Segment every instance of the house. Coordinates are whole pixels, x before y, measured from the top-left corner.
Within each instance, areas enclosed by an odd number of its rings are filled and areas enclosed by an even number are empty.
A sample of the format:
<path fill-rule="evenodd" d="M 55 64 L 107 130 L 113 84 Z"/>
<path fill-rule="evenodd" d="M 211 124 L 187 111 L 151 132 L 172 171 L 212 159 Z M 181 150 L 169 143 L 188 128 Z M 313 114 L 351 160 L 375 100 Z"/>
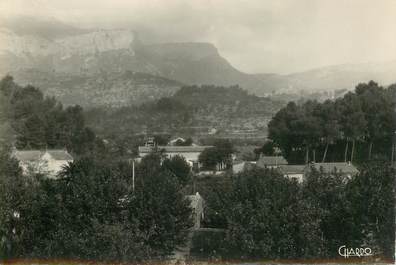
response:
<path fill-rule="evenodd" d="M 50 178 L 56 178 L 58 174 L 63 168 L 64 166 L 73 161 L 73 157 L 65 150 L 44 150 L 46 151 L 38 150 L 14 150 L 11 155 L 19 161 L 19 166 L 22 168 L 23 174 L 34 173 L 39 173 L 47 175 Z"/>
<path fill-rule="evenodd" d="M 278 169 L 283 176 L 290 179 L 295 179 L 300 183 L 302 183 L 304 178 L 304 174 L 306 166 L 307 165 L 280 165 Z"/>
<path fill-rule="evenodd" d="M 178 144 L 178 143 L 182 143 L 186 142 L 186 139 L 182 138 L 183 137 L 180 137 L 176 138 L 172 140 L 169 141 L 168 145 L 170 145 L 174 146 Z"/>
<path fill-rule="evenodd" d="M 151 153 L 156 151 L 160 152 L 168 158 L 171 158 L 178 155 L 179 156 L 184 157 L 186 161 L 191 165 L 189 166 L 193 166 L 194 163 L 198 163 L 198 158 L 201 153 L 206 149 L 211 147 L 213 146 L 139 146 L 138 151 L 141 158 Z"/>
<path fill-rule="evenodd" d="M 193 229 L 197 229 L 200 228 L 201 224 L 202 219 L 203 221 L 204 215 L 204 201 L 201 195 L 198 192 L 194 195 L 189 195 L 185 197 L 190 201 L 190 207 L 192 210 L 193 228 Z"/>
<path fill-rule="evenodd" d="M 305 173 L 305 174 L 309 172 L 313 168 L 317 169 L 316 170 L 321 172 L 330 174 L 335 172 L 350 178 L 355 175 L 359 173 L 358 169 L 352 164 L 349 162 L 332 162 L 328 163 L 312 163 L 306 166 Z"/>
<path fill-rule="evenodd" d="M 261 156 L 258 160 L 256 164 L 258 167 L 265 168 L 277 168 L 282 165 L 287 165 L 288 163 L 286 159 L 282 156 Z"/>

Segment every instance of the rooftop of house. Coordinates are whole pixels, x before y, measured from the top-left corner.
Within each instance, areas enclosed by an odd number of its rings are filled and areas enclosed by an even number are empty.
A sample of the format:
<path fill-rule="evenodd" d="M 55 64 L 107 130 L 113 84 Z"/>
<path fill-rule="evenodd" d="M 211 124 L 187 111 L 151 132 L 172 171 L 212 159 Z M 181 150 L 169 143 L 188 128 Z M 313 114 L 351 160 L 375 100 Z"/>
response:
<path fill-rule="evenodd" d="M 73 157 L 65 150 L 57 149 L 59 150 L 56 149 L 52 150 L 16 150 L 13 152 L 13 156 L 20 161 L 35 161 L 41 159 L 43 155 L 48 154 L 55 160 L 65 160 L 69 161 L 73 160 Z"/>
<path fill-rule="evenodd" d="M 169 141 L 169 145 L 173 145 L 177 142 L 180 141 L 184 142 L 187 140 L 181 137 L 179 137 L 174 139 L 173 139 Z"/>
<path fill-rule="evenodd" d="M 178 153 L 189 152 L 201 152 L 208 148 L 213 147 L 211 146 L 158 146 L 154 147 L 146 146 L 139 146 L 139 148 L 138 148 L 140 153 L 149 153 L 156 149 L 159 151 L 163 150 L 166 152 L 174 152 Z"/>
<path fill-rule="evenodd" d="M 43 152 L 39 150 L 16 150 L 13 152 L 13 156 L 17 159 L 21 161 L 34 161 L 40 159 L 43 154 Z"/>
<path fill-rule="evenodd" d="M 259 167 L 274 166 L 287 165 L 288 163 L 286 159 L 282 156 L 261 156 L 257 162 L 256 165 Z"/>
<path fill-rule="evenodd" d="M 303 174 L 306 167 L 306 165 L 282 165 L 278 167 L 283 174 Z"/>
<path fill-rule="evenodd" d="M 343 162 L 330 162 L 328 163 L 313 163 L 309 166 L 312 166 L 319 171 L 322 170 L 327 173 L 336 171 L 339 172 L 347 173 L 351 174 L 355 174 L 359 173 L 358 169 L 352 164 L 351 163 Z"/>

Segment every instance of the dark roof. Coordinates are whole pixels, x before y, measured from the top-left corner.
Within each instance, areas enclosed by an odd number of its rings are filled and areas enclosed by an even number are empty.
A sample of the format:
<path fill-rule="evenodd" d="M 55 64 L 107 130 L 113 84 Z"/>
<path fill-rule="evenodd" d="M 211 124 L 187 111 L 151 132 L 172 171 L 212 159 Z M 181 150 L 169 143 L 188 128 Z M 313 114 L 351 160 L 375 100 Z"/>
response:
<path fill-rule="evenodd" d="M 259 167 L 273 166 L 280 165 L 287 165 L 288 163 L 284 157 L 282 156 L 261 156 L 257 162 L 256 166 L 257 165 Z"/>
<path fill-rule="evenodd" d="M 304 165 L 281 165 L 279 168 L 282 173 L 285 174 L 303 174 L 306 166 Z"/>
<path fill-rule="evenodd" d="M 332 162 L 330 163 L 314 163 L 310 165 L 317 169 L 319 172 L 322 168 L 323 172 L 325 172 L 330 173 L 335 171 L 344 173 L 355 174 L 359 173 L 358 169 L 353 165 L 351 163 L 341 162 Z"/>
<path fill-rule="evenodd" d="M 156 147 L 158 151 L 164 150 L 166 152 L 177 152 L 181 153 L 186 152 L 201 152 L 208 148 L 214 147 L 212 146 L 158 146 Z M 139 152 L 145 153 L 149 153 L 153 151 L 154 151 L 155 147 L 143 146 L 139 146 Z"/>
<path fill-rule="evenodd" d="M 42 156 L 46 153 L 48 153 L 53 159 L 58 160 L 73 160 L 73 157 L 65 150 L 48 150 L 44 151 L 38 150 L 18 150 L 14 151 L 13 156 L 20 161 L 35 161 L 41 159 Z"/>

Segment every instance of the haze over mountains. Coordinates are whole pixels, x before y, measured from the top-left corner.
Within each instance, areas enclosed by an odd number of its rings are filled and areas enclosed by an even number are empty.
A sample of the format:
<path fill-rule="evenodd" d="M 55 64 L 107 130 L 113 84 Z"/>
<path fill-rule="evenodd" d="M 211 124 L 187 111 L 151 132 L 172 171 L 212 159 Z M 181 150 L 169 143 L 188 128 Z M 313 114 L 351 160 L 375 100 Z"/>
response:
<path fill-rule="evenodd" d="M 140 102 L 146 99 L 154 99 L 173 94 L 184 84 L 238 85 L 259 96 L 270 95 L 274 93 L 298 93 L 303 90 L 309 93 L 353 88 L 358 82 L 364 82 L 372 79 L 384 85 L 396 82 L 396 61 L 332 66 L 287 75 L 269 74 L 250 74 L 241 72 L 230 64 L 219 52 L 214 45 L 207 43 L 169 43 L 147 44 L 143 43 L 137 33 L 131 30 L 115 29 L 111 30 L 81 29 L 69 26 L 53 19 L 39 20 L 27 17 L 1 22 L 0 35 L 0 75 L 10 73 L 22 84 L 30 83 L 39 86 L 46 94 L 54 95 L 67 104 L 78 103 L 87 106 L 109 105 L 114 106 Z"/>

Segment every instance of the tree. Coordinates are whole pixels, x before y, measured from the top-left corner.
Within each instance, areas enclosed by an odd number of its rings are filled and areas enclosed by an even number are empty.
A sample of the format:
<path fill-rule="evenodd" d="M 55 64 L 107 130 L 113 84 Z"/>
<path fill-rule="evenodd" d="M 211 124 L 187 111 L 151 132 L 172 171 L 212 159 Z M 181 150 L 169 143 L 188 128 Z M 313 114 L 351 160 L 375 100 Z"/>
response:
<path fill-rule="evenodd" d="M 19 148 L 36 149 L 45 148 L 46 143 L 45 132 L 45 126 L 43 120 L 41 119 L 36 115 L 31 115 L 26 121 L 23 125 L 22 132 L 22 134 L 17 137 L 17 145 Z"/>
<path fill-rule="evenodd" d="M 31 185 L 29 188 L 30 179 L 24 177 L 17 161 L 9 156 L 9 150 L 4 146 L 0 148 L 0 259 L 9 259 L 18 257 L 24 254 L 23 243 L 23 230 L 21 227 L 21 221 L 25 219 L 24 213 L 31 200 L 31 197 L 35 190 Z"/>
<path fill-rule="evenodd" d="M 318 105 L 314 111 L 314 115 L 318 117 L 320 124 L 321 132 L 320 136 L 325 143 L 325 148 L 322 159 L 322 162 L 325 162 L 329 146 L 331 144 L 335 142 L 335 140 L 341 136 L 341 130 L 339 118 L 339 113 L 338 109 L 332 101 L 328 100 L 320 105 Z"/>
<path fill-rule="evenodd" d="M 180 191 L 181 187 L 176 177 L 170 171 L 158 166 L 159 160 L 153 155 L 150 160 L 146 160 L 139 165 L 135 192 L 130 193 L 128 207 L 128 216 L 129 220 L 138 220 L 138 229 L 144 233 L 146 239 L 145 243 L 160 256 L 167 255 L 178 245 L 184 242 L 187 235 L 187 229 L 192 226 L 190 203 L 183 195 Z M 148 165 L 152 170 L 147 170 Z M 151 167 L 148 162 L 152 163 Z"/>
<path fill-rule="evenodd" d="M 162 164 L 162 166 L 164 170 L 168 170 L 177 177 L 178 180 L 180 184 L 185 185 L 190 181 L 191 175 L 191 168 L 189 164 L 187 162 L 184 157 L 177 155 L 169 159 L 165 159 Z"/>
<path fill-rule="evenodd" d="M 211 170 L 215 170 L 217 166 L 221 159 L 218 149 L 216 147 L 212 147 L 210 148 L 206 148 L 199 156 L 199 161 L 202 165 L 203 168 Z"/>
<path fill-rule="evenodd" d="M 395 212 L 394 202 L 395 194 L 395 173 L 388 162 L 372 162 L 364 164 L 359 175 L 352 179 L 347 188 L 348 201 L 352 204 L 351 211 L 353 218 L 352 222 L 360 235 L 357 239 L 357 242 L 366 242 L 366 244 L 373 247 L 375 252 L 389 259 L 394 258 L 395 226 L 394 220 Z"/>
<path fill-rule="evenodd" d="M 262 147 L 254 150 L 257 156 L 262 153 L 263 154 L 267 156 L 271 156 L 275 155 L 275 148 L 276 148 L 275 144 L 271 141 L 266 141 Z"/>
<path fill-rule="evenodd" d="M 308 203 L 315 214 L 317 223 L 321 234 L 319 244 L 323 246 L 323 255 L 326 257 L 336 257 L 339 245 L 350 243 L 355 239 L 353 217 L 351 211 L 352 207 L 348 201 L 346 189 L 347 177 L 346 177 L 334 170 L 333 172 L 323 172 L 321 168 L 319 171 L 312 167 L 303 184 L 302 189 L 302 197 L 306 203 Z"/>
<path fill-rule="evenodd" d="M 268 124 L 268 128 L 269 134 L 268 138 L 272 140 L 276 145 L 280 147 L 282 153 L 289 161 L 292 154 L 293 149 L 300 147 L 301 140 L 299 138 L 295 137 L 292 138 L 292 124 L 297 120 L 300 115 L 300 108 L 293 102 L 288 102 L 287 106 L 278 111 Z"/>
<path fill-rule="evenodd" d="M 240 173 L 233 181 L 231 190 L 229 194 L 222 194 L 219 196 L 225 197 L 224 214 L 228 224 L 227 229 L 227 235 L 225 241 L 229 243 L 227 247 L 229 252 L 233 257 L 258 258 L 294 258 L 300 256 L 299 242 L 297 233 L 299 224 L 297 212 L 299 199 L 298 200 L 299 189 L 297 183 L 284 178 L 275 171 L 264 169 L 255 169 Z"/>
<path fill-rule="evenodd" d="M 356 94 L 360 101 L 362 110 L 364 113 L 367 124 L 366 132 L 366 136 L 369 142 L 369 148 L 368 159 L 371 160 L 372 150 L 375 141 L 381 139 L 392 136 L 395 126 L 395 120 L 391 118 L 395 116 L 394 104 L 392 104 L 392 99 L 386 96 L 384 89 L 375 82 L 371 81 L 366 84 L 363 83 L 356 86 Z"/>

